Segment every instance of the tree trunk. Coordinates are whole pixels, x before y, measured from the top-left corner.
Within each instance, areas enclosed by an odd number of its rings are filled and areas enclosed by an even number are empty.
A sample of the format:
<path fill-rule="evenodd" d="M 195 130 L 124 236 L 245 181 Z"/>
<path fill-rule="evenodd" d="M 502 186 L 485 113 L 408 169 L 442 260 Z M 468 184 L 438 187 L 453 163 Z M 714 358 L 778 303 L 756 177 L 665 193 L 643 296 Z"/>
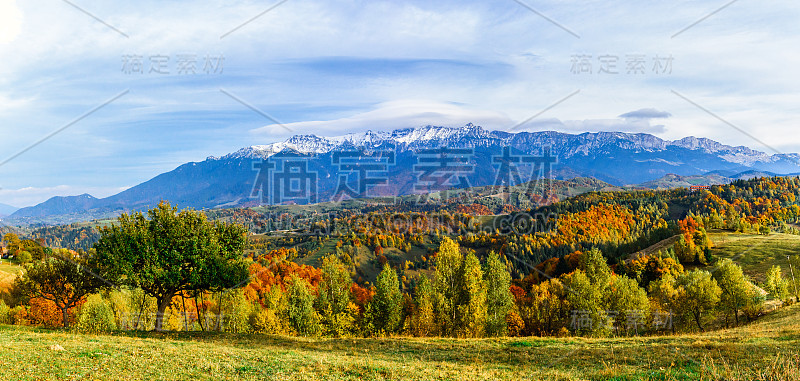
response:
<path fill-rule="evenodd" d="M 696 323 L 700 331 L 700 332 L 704 332 L 704 330 L 701 324 L 700 315 L 700 314 L 695 313 L 694 315 Z"/>
<path fill-rule="evenodd" d="M 200 311 L 200 305 L 197 301 L 198 294 L 195 290 L 194 294 L 195 310 L 196 308 L 198 318 L 198 322 L 200 326 L 202 331 L 206 331 L 204 324 L 204 322 L 206 314 L 205 308 L 204 306 L 203 308 L 203 314 L 201 318 Z"/>
<path fill-rule="evenodd" d="M 223 294 L 224 293 L 220 292 L 218 298 L 218 305 L 217 324 L 217 328 L 216 326 L 217 331 L 222 331 L 223 323 L 223 315 L 222 310 L 223 312 L 222 304 L 223 298 Z"/>
<path fill-rule="evenodd" d="M 185 331 L 189 331 L 188 320 L 186 309 L 184 294 L 182 291 L 181 295 L 183 311 L 185 327 Z"/>
<path fill-rule="evenodd" d="M 61 307 L 62 313 L 62 325 L 65 329 L 69 329 L 68 309 L 68 307 L 66 306 L 62 308 Z"/>
<path fill-rule="evenodd" d="M 157 299 L 158 308 L 155 325 L 155 331 L 159 332 L 163 331 L 163 319 L 165 312 L 166 308 L 171 304 L 171 296 L 165 296 Z"/>
<path fill-rule="evenodd" d="M 141 317 L 143 312 L 146 305 L 146 295 L 142 289 L 142 301 L 140 305 L 138 314 L 137 315 L 136 322 L 134 325 L 133 329 L 138 330 L 141 322 Z"/>

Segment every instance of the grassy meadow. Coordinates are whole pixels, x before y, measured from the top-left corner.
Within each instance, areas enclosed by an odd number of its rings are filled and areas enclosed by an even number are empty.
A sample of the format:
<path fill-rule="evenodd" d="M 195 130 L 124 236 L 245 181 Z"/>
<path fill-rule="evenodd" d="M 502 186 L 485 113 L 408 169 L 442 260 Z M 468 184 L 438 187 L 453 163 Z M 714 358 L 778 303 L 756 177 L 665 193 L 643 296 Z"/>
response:
<path fill-rule="evenodd" d="M 712 249 L 712 254 L 717 258 L 728 258 L 740 265 L 745 273 L 758 282 L 762 282 L 767 271 L 774 265 L 780 265 L 785 277 L 790 277 L 789 262 L 786 256 L 800 255 L 800 236 L 788 234 L 774 233 L 767 236 L 752 234 L 712 231 L 709 236 L 716 246 Z M 798 269 L 794 269 L 795 276 L 800 276 Z"/>
<path fill-rule="evenodd" d="M 310 339 L 260 335 L 239 335 L 219 333 L 119 333 L 111 335 L 87 335 L 28 327 L 0 326 L 0 380 L 67 380 L 90 379 L 115 380 L 256 379 L 295 380 L 543 380 L 637 380 L 642 379 L 665 380 L 788 380 L 800 378 L 800 304 L 777 311 L 747 326 L 705 333 L 654 337 L 596 338 L 516 338 L 467 340 L 402 338 L 372 339 Z M 63 352 L 48 349 L 55 344 L 64 347 Z"/>

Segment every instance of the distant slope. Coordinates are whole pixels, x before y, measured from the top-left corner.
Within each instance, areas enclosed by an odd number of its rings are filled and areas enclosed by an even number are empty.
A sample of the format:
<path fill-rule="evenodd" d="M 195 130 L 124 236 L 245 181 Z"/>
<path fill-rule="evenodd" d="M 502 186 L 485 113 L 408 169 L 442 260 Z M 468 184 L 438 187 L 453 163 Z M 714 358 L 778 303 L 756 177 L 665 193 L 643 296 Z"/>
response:
<path fill-rule="evenodd" d="M 640 184 L 641 187 L 652 189 L 669 189 L 681 187 L 687 187 L 698 185 L 720 185 L 729 183 L 734 179 L 715 174 L 696 175 L 688 176 L 682 176 L 674 174 L 669 174 L 659 179 L 650 181 Z"/>
<path fill-rule="evenodd" d="M 18 210 L 19 209 L 13 206 L 1 203 L 0 204 L 0 217 L 4 217 L 12 214 Z"/>
<path fill-rule="evenodd" d="M 63 215 L 77 213 L 92 209 L 99 200 L 88 194 L 78 195 L 80 196 L 58 197 L 54 197 L 34 207 L 23 208 L 14 212 L 12 216 L 16 218 L 35 217 L 42 217 L 52 215 Z"/>

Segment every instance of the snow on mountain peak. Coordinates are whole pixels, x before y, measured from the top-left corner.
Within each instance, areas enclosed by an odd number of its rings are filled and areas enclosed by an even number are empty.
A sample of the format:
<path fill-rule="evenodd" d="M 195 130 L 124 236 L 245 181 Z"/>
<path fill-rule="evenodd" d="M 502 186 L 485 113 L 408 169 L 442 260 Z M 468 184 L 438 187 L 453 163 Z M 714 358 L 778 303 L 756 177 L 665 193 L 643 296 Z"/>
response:
<path fill-rule="evenodd" d="M 516 133 L 497 131 L 489 131 L 470 123 L 460 127 L 442 127 L 429 125 L 420 127 L 399 129 L 389 132 L 368 130 L 364 132 L 328 137 L 323 137 L 311 134 L 293 136 L 283 142 L 247 147 L 218 159 L 245 158 L 267 158 L 284 150 L 289 149 L 306 154 L 321 154 L 333 151 L 338 147 L 374 147 L 384 144 L 392 144 L 410 149 L 434 146 L 467 146 L 479 140 L 487 139 L 494 142 L 486 144 L 514 145 L 519 144 L 526 146 L 533 144 L 552 145 L 560 155 L 567 158 L 579 154 L 587 155 L 596 149 L 613 146 L 623 149 L 650 152 L 664 151 L 669 147 L 678 147 L 715 155 L 726 161 L 747 166 L 778 161 L 785 155 L 771 155 L 742 146 L 736 147 L 728 146 L 707 138 L 687 137 L 675 141 L 664 140 L 653 135 L 642 133 L 609 132 L 587 133 L 576 135 L 548 131 Z"/>

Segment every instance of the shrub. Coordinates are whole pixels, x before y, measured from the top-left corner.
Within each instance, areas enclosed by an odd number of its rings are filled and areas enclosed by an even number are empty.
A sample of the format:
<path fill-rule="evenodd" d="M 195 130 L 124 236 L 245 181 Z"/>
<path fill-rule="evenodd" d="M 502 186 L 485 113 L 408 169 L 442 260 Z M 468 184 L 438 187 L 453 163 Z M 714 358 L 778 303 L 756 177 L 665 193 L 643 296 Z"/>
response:
<path fill-rule="evenodd" d="M 94 333 L 111 331 L 116 329 L 114 313 L 109 303 L 105 301 L 100 294 L 95 294 L 90 296 L 82 307 L 79 314 L 77 328 L 80 332 Z"/>
<path fill-rule="evenodd" d="M 268 334 L 278 334 L 282 333 L 282 328 L 280 319 L 274 310 L 265 308 L 266 309 L 255 308 L 251 314 L 249 321 L 253 332 Z"/>
<path fill-rule="evenodd" d="M 43 298 L 32 298 L 29 302 L 28 318 L 32 324 L 41 325 L 53 328 L 63 326 L 63 317 L 62 310 L 58 308 L 54 302 Z"/>
<path fill-rule="evenodd" d="M 9 315 L 10 319 L 10 323 L 16 325 L 25 325 L 29 324 L 28 313 L 27 309 L 23 306 L 17 306 L 10 310 Z"/>
<path fill-rule="evenodd" d="M 21 251 L 16 257 L 19 264 L 23 265 L 31 262 L 33 258 L 32 257 L 31 253 L 27 251 Z"/>
<path fill-rule="evenodd" d="M 10 313 L 11 312 L 11 308 L 10 307 L 6 305 L 4 301 L 0 300 L 0 324 L 10 324 L 12 323 Z"/>

